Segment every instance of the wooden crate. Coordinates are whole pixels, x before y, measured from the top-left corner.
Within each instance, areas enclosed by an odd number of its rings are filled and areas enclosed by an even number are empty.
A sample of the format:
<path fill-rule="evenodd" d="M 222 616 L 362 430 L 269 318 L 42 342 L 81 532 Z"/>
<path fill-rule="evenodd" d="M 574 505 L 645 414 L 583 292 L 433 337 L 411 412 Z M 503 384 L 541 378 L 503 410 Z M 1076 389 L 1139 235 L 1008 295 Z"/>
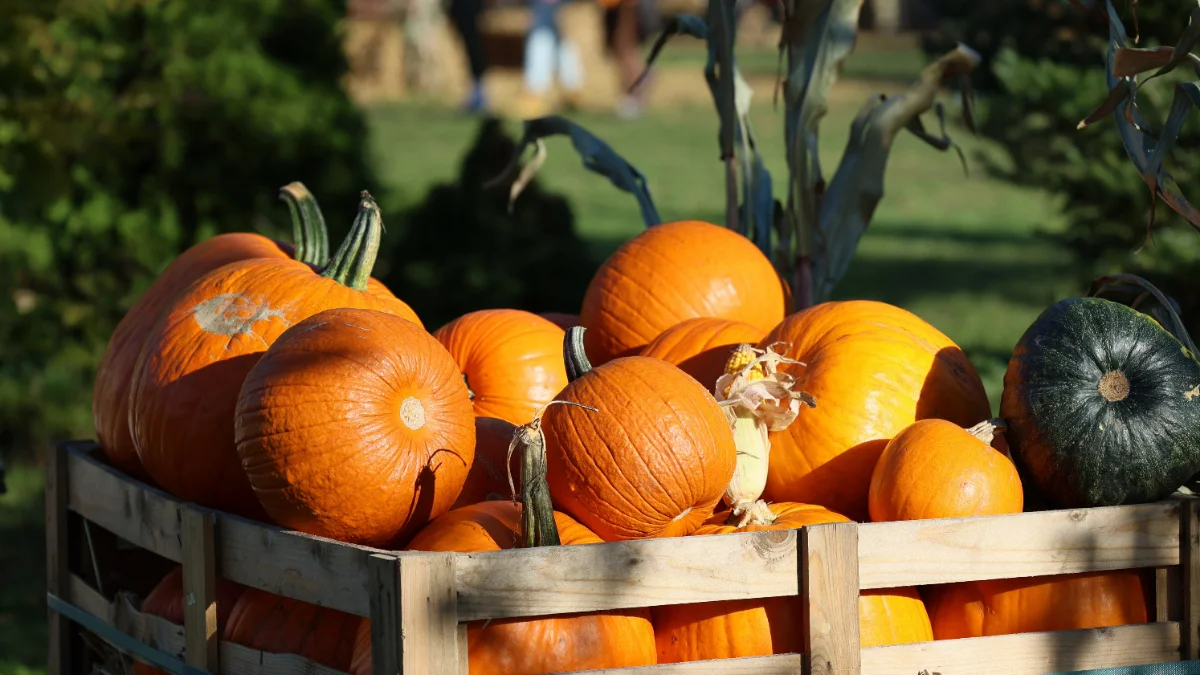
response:
<path fill-rule="evenodd" d="M 49 461 L 46 481 L 49 602 L 51 609 L 50 674 L 73 673 L 75 623 L 122 649 L 181 674 L 234 673 L 241 675 L 334 674 L 330 670 L 296 656 L 267 654 L 217 640 L 213 591 L 217 575 L 254 588 L 372 618 L 374 674 L 467 673 L 465 621 L 712 601 L 803 595 L 809 616 L 806 653 L 610 670 L 607 675 L 721 675 L 984 673 L 1023 675 L 1200 659 L 1200 499 L 1179 499 L 1147 505 L 1040 512 L 1003 516 L 871 524 L 835 523 L 803 529 L 467 554 L 382 551 L 299 534 L 194 506 L 133 480 L 96 459 L 94 443 L 59 445 Z M 859 648 L 858 590 L 1130 568 L 1156 568 L 1154 623 L 1098 629 L 1049 632 Z M 183 563 L 187 611 L 184 627 L 138 612 L 122 595 L 111 599 L 91 585 L 68 521 L 81 519 L 167 559 Z"/>

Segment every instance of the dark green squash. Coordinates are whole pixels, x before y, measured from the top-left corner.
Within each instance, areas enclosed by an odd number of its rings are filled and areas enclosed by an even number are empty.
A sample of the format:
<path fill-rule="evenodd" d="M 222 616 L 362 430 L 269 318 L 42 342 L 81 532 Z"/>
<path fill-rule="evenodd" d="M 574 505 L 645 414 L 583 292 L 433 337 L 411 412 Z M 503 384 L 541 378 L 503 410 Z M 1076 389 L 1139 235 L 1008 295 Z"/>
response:
<path fill-rule="evenodd" d="M 1152 502 L 1166 497 L 1200 469 L 1200 368 L 1193 351 L 1149 316 L 1117 302 L 1091 297 L 1062 300 L 1043 312 L 1018 342 L 1005 375 L 1000 414 L 1008 423 L 1007 442 L 1024 479 L 1033 482 L 1044 495 L 1063 507 L 1085 507 Z"/>

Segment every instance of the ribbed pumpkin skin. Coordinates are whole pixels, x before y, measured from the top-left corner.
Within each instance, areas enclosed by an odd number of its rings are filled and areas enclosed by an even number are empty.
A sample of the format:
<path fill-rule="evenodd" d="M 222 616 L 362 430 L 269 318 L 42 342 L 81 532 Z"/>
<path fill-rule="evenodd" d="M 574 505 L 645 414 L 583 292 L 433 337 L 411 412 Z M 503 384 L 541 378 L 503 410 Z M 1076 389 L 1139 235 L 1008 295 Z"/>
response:
<path fill-rule="evenodd" d="M 519 492 L 521 483 L 521 460 L 519 450 L 508 458 L 508 452 L 516 427 L 507 421 L 486 417 L 475 417 L 475 445 L 474 458 L 463 487 L 450 510 L 486 501 L 512 499 L 512 492 L 508 481 L 510 468 L 514 487 Z"/>
<path fill-rule="evenodd" d="M 869 494 L 870 519 L 877 522 L 1021 513 L 1024 504 L 1022 485 L 1014 465 L 1006 456 L 955 424 L 939 419 L 919 420 L 907 427 L 888 443 L 874 469 Z"/>
<path fill-rule="evenodd" d="M 466 376 L 468 385 L 474 394 L 473 402 L 476 415 L 499 418 L 517 425 L 528 423 L 540 407 L 551 400 L 567 383 L 563 354 L 564 331 L 549 320 L 525 311 L 509 309 L 492 309 L 468 313 L 438 329 L 433 335 L 450 353 Z"/>
<path fill-rule="evenodd" d="M 800 598 L 778 598 L 659 606 L 652 609 L 659 663 L 668 663 L 801 652 L 807 618 Z M 897 588 L 884 591 L 862 591 L 859 601 L 861 643 L 865 647 L 933 640 L 926 609 L 914 588 Z M 730 512 L 716 514 L 692 535 L 795 529 L 810 525 L 849 521 L 845 517 L 818 506 L 792 503 L 774 503 L 769 506 L 778 519 L 770 525 L 749 525 L 741 530 L 724 524 Z"/>
<path fill-rule="evenodd" d="M 797 375 L 797 389 L 811 393 L 818 402 L 815 408 L 802 407 L 796 420 L 784 431 L 771 433 L 770 469 L 763 497 L 769 501 L 793 501 L 821 505 L 859 521 L 868 516 L 868 495 L 873 469 L 888 440 L 918 419 L 943 418 L 965 428 L 989 418 L 990 408 L 981 379 L 963 352 L 946 336 L 907 310 L 876 301 L 826 302 L 789 316 L 760 342 L 760 348 L 781 340 L 793 344 L 785 355 L 809 365 L 783 365 L 780 370 Z"/>
<path fill-rule="evenodd" d="M 286 330 L 246 376 L 238 401 L 235 430 L 238 456 L 258 499 L 274 522 L 295 530 L 356 544 L 383 546 L 402 541 L 449 508 L 461 490 L 474 457 L 475 427 L 467 389 L 450 354 L 417 324 L 384 312 L 364 309 L 336 309 L 320 312 Z"/>
<path fill-rule="evenodd" d="M 1017 343 L 1005 375 L 1000 413 L 1009 422 L 1008 441 L 1019 468 L 1042 493 L 1066 508 L 1152 502 L 1165 497 L 1200 469 L 1200 366 L 1182 344 L 1148 316 L 1118 303 L 1096 298 L 1074 298 L 1058 302 L 1043 312 Z M 1111 402 L 1100 393 L 1100 380 L 1109 372 L 1121 372 L 1127 380 L 1127 397 Z"/>
<path fill-rule="evenodd" d="M 664 331 L 642 350 L 641 355 L 662 360 L 677 366 L 712 391 L 717 379 L 723 374 L 725 365 L 733 348 L 740 343 L 757 344 L 764 336 L 767 331 L 743 322 L 711 317 L 702 317 L 684 321 Z"/>
<path fill-rule="evenodd" d="M 555 506 L 576 518 L 605 541 L 686 535 L 701 525 L 715 510 L 735 470 L 736 450 L 729 423 L 712 394 L 680 369 L 657 359 L 637 356 L 617 359 L 589 371 L 565 387 L 556 398 L 596 408 L 597 413 L 569 405 L 551 405 L 542 418 L 547 450 L 547 476 Z"/>
<path fill-rule="evenodd" d="M 587 353 L 594 366 L 614 358 L 634 354 L 665 330 L 686 319 L 698 317 L 717 317 L 743 321 L 767 332 L 784 317 L 784 294 L 780 278 L 767 258 L 746 237 L 726 228 L 698 221 L 682 221 L 652 226 L 620 247 L 596 272 L 586 292 L 579 318 L 587 330 L 584 339 Z"/>
<path fill-rule="evenodd" d="M 538 315 L 550 321 L 565 331 L 572 327 L 581 325 L 579 315 L 555 312 L 545 312 Z"/>
<path fill-rule="evenodd" d="M 311 661 L 342 672 L 348 671 L 352 659 L 356 634 L 363 619 L 353 615 L 287 598 L 251 588 L 246 590 L 234 607 L 222 639 L 254 649 L 277 654 L 297 654 Z"/>
<path fill-rule="evenodd" d="M 142 601 L 141 613 L 157 616 L 182 627 L 184 620 L 184 596 L 182 566 L 177 566 L 160 581 Z M 235 604 L 245 590 L 245 587 L 227 580 L 218 578 L 216 587 L 218 619 L 218 628 L 226 625 Z M 135 660 L 134 665 L 134 675 L 167 675 L 165 671 Z"/>
<path fill-rule="evenodd" d="M 1082 629 L 1144 623 L 1148 622 L 1148 606 L 1140 572 L 1136 570 L 959 583 L 926 589 L 927 605 L 935 637 L 940 640 L 1031 632 Z"/>
<path fill-rule="evenodd" d="M 173 298 L 195 280 L 224 265 L 243 260 L 258 258 L 291 259 L 294 250 L 290 245 L 251 233 L 225 233 L 200 242 L 184 251 L 164 269 L 121 319 L 110 338 L 97 370 L 93 393 L 92 408 L 97 439 L 109 461 L 119 469 L 139 479 L 149 478 L 139 459 L 129 431 L 129 397 L 130 383 L 138 357 L 148 336 Z"/>
<path fill-rule="evenodd" d="M 469 671 L 471 675 L 535 675 L 581 670 L 652 665 L 656 663 L 653 631 L 647 609 L 561 615 L 552 617 L 471 622 L 468 627 Z M 494 501 L 469 506 L 449 512 L 427 526 L 409 543 L 408 550 L 471 552 L 513 549 L 521 510 L 510 501 Z M 563 545 L 599 543 L 599 538 L 566 515 L 556 512 L 555 519 Z M 369 674 L 369 644 L 366 640 L 366 656 L 361 647 L 355 663 L 368 668 L 351 672 Z"/>
<path fill-rule="evenodd" d="M 304 263 L 284 260 L 247 260 L 222 267 L 197 280 L 178 296 L 148 337 L 134 374 L 130 395 L 130 427 L 138 455 L 150 476 L 163 488 L 182 499 L 256 519 L 265 517 L 239 460 L 234 440 L 234 417 L 238 393 L 245 377 L 262 354 L 286 329 L 323 310 L 336 307 L 356 307 L 382 310 L 413 321 L 420 321 L 403 301 L 358 291 L 320 276 Z"/>

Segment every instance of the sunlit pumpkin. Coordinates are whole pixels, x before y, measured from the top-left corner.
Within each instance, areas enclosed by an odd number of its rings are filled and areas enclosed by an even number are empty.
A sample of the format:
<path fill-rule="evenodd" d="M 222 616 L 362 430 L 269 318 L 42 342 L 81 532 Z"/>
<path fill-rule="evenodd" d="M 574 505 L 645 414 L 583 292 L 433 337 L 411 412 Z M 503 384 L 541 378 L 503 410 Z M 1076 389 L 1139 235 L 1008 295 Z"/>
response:
<path fill-rule="evenodd" d="M 747 323 L 721 318 L 701 317 L 683 321 L 662 332 L 641 351 L 641 355 L 662 360 L 675 365 L 711 390 L 723 372 L 733 347 L 743 343 L 757 344 L 767 332 Z"/>
<path fill-rule="evenodd" d="M 918 419 L 941 418 L 966 428 L 989 418 L 990 408 L 980 377 L 961 349 L 942 333 L 906 310 L 885 303 L 870 301 L 826 302 L 790 316 L 760 341 L 760 348 L 782 341 L 791 344 L 785 356 L 808 365 L 783 365 L 779 370 L 795 374 L 798 388 L 814 396 L 817 406 L 804 408 L 785 431 L 771 433 L 770 469 L 763 497 L 770 501 L 794 501 L 822 505 L 858 521 L 868 518 L 868 493 L 873 469 L 888 440 Z"/>
<path fill-rule="evenodd" d="M 510 458 L 508 452 L 516 427 L 506 421 L 487 417 L 475 417 L 475 445 L 474 458 L 462 489 L 451 509 L 486 501 L 510 499 L 513 493 L 509 483 L 510 469 L 513 489 L 520 485 L 520 458 L 515 454 Z"/>
<path fill-rule="evenodd" d="M 746 237 L 730 229 L 699 221 L 680 221 L 652 226 L 623 245 L 605 261 L 589 283 L 580 314 L 581 325 L 587 327 L 586 344 L 588 355 L 597 366 L 615 357 L 635 354 L 665 330 L 685 320 L 698 317 L 716 317 L 742 321 L 767 332 L 784 317 L 784 294 L 780 278 L 767 257 Z"/>
<path fill-rule="evenodd" d="M 182 566 L 176 566 L 150 592 L 142 602 L 141 613 L 159 617 L 178 626 L 183 626 L 185 619 L 185 607 Z M 228 580 L 218 578 L 216 587 L 217 617 L 219 630 L 227 624 L 235 604 L 246 589 L 242 586 Z M 134 675 L 166 675 L 167 672 L 135 660 L 134 665 Z"/>
<path fill-rule="evenodd" d="M 321 665 L 344 672 L 350 668 L 355 639 L 359 626 L 364 620 L 360 617 L 332 609 L 318 606 L 251 588 L 246 590 L 235 605 L 223 634 L 223 640 L 265 652 L 277 654 L 296 654 Z"/>

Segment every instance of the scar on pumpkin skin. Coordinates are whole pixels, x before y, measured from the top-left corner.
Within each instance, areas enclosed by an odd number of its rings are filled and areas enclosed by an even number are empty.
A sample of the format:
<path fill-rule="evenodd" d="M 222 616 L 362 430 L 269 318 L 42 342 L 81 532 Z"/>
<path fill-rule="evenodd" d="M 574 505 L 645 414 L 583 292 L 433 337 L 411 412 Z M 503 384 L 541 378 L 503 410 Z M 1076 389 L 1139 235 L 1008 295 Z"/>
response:
<path fill-rule="evenodd" d="M 1198 397 L 1200 397 L 1200 385 L 1198 385 L 1191 390 L 1184 393 L 1184 397 L 1189 402 Z"/>
<path fill-rule="evenodd" d="M 254 326 L 257 322 L 278 318 L 289 328 L 292 324 L 287 320 L 285 310 L 273 308 L 260 300 L 256 302 L 248 299 L 246 293 L 226 293 L 215 296 L 192 307 L 191 314 L 202 331 L 210 334 L 231 337 L 245 335 L 256 338 L 265 344 L 265 340 L 254 332 Z"/>

